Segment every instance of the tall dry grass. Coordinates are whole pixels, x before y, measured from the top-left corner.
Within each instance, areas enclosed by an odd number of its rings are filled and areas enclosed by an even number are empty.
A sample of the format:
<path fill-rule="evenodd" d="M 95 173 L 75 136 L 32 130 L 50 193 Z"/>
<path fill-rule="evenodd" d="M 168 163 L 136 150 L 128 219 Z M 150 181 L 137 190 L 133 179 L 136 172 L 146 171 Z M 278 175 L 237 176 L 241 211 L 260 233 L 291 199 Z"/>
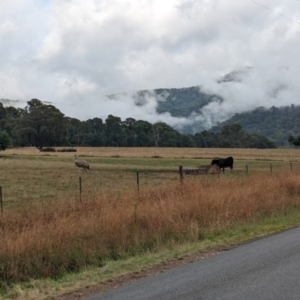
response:
<path fill-rule="evenodd" d="M 269 215 L 293 207 L 299 207 L 300 183 L 298 176 L 290 172 L 272 176 L 264 174 L 240 178 L 220 177 L 205 177 L 200 181 L 187 181 L 182 185 L 175 183 L 144 189 L 138 194 L 135 189 L 122 192 L 103 192 L 95 189 L 83 203 L 66 198 L 59 201 L 51 201 L 44 204 L 33 202 L 13 210 L 9 210 L 0 216 L 0 285 L 3 287 L 11 283 L 34 278 L 50 277 L 55 278 L 66 272 L 73 272 L 88 265 L 101 265 L 106 259 L 117 259 L 149 251 L 154 251 L 170 243 L 203 239 L 206 233 L 229 227 L 240 223 L 251 222 L 264 215 Z"/>

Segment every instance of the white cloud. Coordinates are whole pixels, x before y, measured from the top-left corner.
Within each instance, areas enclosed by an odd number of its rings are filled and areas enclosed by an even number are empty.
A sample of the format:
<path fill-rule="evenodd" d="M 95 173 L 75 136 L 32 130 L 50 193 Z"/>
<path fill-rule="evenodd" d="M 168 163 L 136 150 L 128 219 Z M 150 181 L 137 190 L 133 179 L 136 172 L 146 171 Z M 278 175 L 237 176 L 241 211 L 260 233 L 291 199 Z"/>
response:
<path fill-rule="evenodd" d="M 117 101 L 110 101 L 105 95 L 139 90 L 161 88 L 177 88 L 199 85 L 207 91 L 218 92 L 226 100 L 221 104 L 214 103 L 205 108 L 208 124 L 216 118 L 225 118 L 234 111 L 241 111 L 259 106 L 286 105 L 300 102 L 298 98 L 299 92 L 298 83 L 300 64 L 299 54 L 300 12 L 300 5 L 298 1 L 261 0 L 257 1 L 215 0 L 85 0 L 3 0 L 0 5 L 0 62 L 2 67 L 0 71 L 0 98 L 28 100 L 35 98 L 45 101 L 51 101 L 59 105 L 65 114 L 84 119 L 112 114 L 123 118 L 130 117 L 143 118 L 150 121 L 165 120 L 173 124 L 186 122 L 190 120 L 172 118 L 169 114 L 158 116 L 155 111 L 156 101 L 154 97 L 150 100 L 148 106 L 136 107 L 130 93 Z M 220 85 L 215 82 L 219 77 L 234 70 L 238 70 L 247 66 L 254 66 L 250 75 L 245 77 L 242 83 L 229 83 Z M 282 87 L 274 94 L 278 86 Z M 204 116 L 194 115 L 198 119 Z"/>
<path fill-rule="evenodd" d="M 3 22 L 0 26 L 0 32 L 1 36 L 5 36 L 6 35 L 12 34 L 16 31 L 16 27 L 15 24 L 11 21 L 7 21 Z"/>

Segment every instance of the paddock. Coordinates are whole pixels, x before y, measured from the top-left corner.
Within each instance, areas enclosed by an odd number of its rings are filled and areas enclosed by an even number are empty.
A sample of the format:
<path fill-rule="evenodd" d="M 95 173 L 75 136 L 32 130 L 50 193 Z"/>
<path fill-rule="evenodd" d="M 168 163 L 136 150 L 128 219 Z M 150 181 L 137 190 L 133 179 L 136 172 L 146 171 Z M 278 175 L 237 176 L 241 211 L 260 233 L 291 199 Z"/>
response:
<path fill-rule="evenodd" d="M 192 176 L 184 173 L 184 178 L 190 180 L 201 181 L 206 171 L 200 168 L 209 166 L 213 157 L 231 155 L 235 158 L 234 171 L 219 175 L 231 178 L 243 176 L 250 176 L 261 173 L 265 173 L 274 175 L 283 170 L 289 170 L 297 174 L 300 170 L 300 152 L 296 149 L 272 149 L 268 150 L 248 149 L 232 149 L 154 148 L 76 148 L 77 156 L 87 161 L 94 167 L 84 174 L 81 169 L 74 166 L 74 153 L 58 152 L 41 152 L 32 147 L 28 148 L 9 149 L 1 152 L 0 161 L 0 180 L 2 189 L 4 210 L 19 204 L 35 201 L 43 202 L 57 200 L 68 197 L 78 201 L 79 187 L 79 176 L 81 180 L 83 201 L 87 195 L 96 191 L 107 192 L 121 192 L 125 190 L 137 190 L 137 172 L 139 176 L 139 190 L 150 187 L 156 187 L 180 182 L 179 165 L 183 166 L 183 170 L 188 169 L 193 169 L 202 176 Z M 212 181 L 218 176 L 208 176 Z"/>

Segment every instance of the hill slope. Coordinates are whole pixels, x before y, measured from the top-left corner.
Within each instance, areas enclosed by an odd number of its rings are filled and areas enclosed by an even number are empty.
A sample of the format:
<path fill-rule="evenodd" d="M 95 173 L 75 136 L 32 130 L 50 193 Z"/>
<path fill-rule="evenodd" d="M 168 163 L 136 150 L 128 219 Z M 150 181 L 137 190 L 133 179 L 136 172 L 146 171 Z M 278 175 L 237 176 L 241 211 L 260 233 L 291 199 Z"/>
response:
<path fill-rule="evenodd" d="M 272 107 L 268 109 L 261 107 L 255 109 L 247 112 L 236 114 L 232 117 L 224 122 L 220 123 L 212 128 L 212 131 L 219 131 L 224 125 L 228 124 L 237 123 L 241 125 L 245 131 L 250 133 L 254 133 L 265 136 L 275 142 L 278 147 L 284 147 L 289 145 L 288 140 L 290 136 L 300 136 L 300 106 L 292 105 L 291 106 L 279 107 Z"/>

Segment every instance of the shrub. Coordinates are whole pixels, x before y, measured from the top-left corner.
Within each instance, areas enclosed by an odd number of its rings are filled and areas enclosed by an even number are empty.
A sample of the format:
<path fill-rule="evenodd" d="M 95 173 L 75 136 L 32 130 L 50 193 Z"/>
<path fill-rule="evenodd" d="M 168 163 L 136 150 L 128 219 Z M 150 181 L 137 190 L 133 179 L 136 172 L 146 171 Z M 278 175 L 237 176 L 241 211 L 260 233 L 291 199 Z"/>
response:
<path fill-rule="evenodd" d="M 42 149 L 39 151 L 46 152 L 56 152 L 55 148 L 51 147 L 46 147 Z"/>
<path fill-rule="evenodd" d="M 63 148 L 65 149 L 57 150 L 57 152 L 76 152 L 78 151 L 74 148 Z"/>
<path fill-rule="evenodd" d="M 7 132 L 5 131 L 0 131 L 0 150 L 4 150 L 8 147 L 10 142 L 10 138 Z"/>

